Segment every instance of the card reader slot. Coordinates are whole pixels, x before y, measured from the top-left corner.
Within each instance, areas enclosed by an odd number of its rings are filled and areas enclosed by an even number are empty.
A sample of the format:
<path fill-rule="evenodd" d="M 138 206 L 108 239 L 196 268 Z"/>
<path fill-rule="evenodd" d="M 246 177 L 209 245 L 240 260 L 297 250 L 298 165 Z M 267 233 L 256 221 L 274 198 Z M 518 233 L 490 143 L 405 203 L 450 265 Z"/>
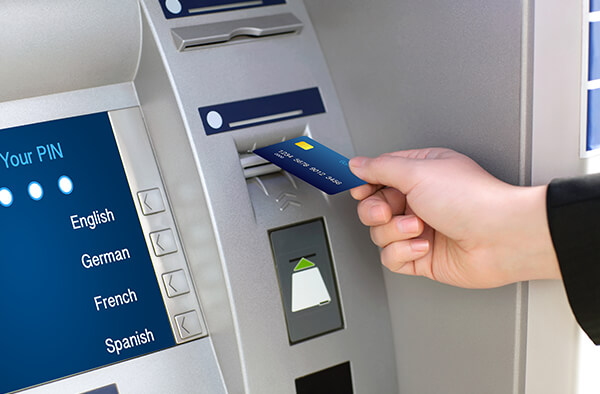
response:
<path fill-rule="evenodd" d="M 244 169 L 244 175 L 246 179 L 270 174 L 275 173 L 280 171 L 282 169 L 273 164 L 264 165 L 247 169 Z"/>
<path fill-rule="evenodd" d="M 253 153 L 255 149 L 267 146 L 279 142 L 295 138 L 300 136 L 309 134 L 308 126 L 304 124 L 299 127 L 295 127 L 287 129 L 279 130 L 275 133 L 262 133 L 258 134 L 244 133 L 236 136 L 235 141 L 236 148 L 239 156 L 241 166 L 243 170 L 245 179 L 249 179 L 277 173 L 287 174 L 279 167 Z"/>
<path fill-rule="evenodd" d="M 244 153 L 240 155 L 240 162 L 242 166 L 244 173 L 245 178 L 248 179 L 255 177 L 269 174 L 281 171 L 281 168 L 267 161 L 253 153 Z"/>
<path fill-rule="evenodd" d="M 291 13 L 285 13 L 273 15 L 208 24 L 183 27 L 172 29 L 172 34 L 176 47 L 180 51 L 184 51 L 209 45 L 221 44 L 233 41 L 246 40 L 251 40 L 264 37 L 270 37 L 278 35 L 299 33 L 302 29 L 303 25 L 301 21 Z"/>
<path fill-rule="evenodd" d="M 269 162 L 261 157 L 255 154 L 251 154 L 249 153 L 247 154 L 241 154 L 240 159 L 243 168 L 245 169 L 253 167 L 260 166 L 265 164 L 269 164 Z"/>

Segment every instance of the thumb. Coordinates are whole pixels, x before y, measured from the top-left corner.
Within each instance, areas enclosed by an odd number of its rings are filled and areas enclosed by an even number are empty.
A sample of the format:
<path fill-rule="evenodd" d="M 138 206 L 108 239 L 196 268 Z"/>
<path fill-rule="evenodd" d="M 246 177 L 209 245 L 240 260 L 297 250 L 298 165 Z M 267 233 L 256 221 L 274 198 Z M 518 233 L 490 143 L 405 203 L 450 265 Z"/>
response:
<path fill-rule="evenodd" d="M 358 177 L 370 184 L 387 186 L 396 188 L 406 195 L 419 181 L 417 174 L 417 169 L 423 161 L 423 160 L 409 158 L 398 156 L 389 155 L 382 155 L 376 158 L 356 157 L 349 161 L 350 170 Z"/>

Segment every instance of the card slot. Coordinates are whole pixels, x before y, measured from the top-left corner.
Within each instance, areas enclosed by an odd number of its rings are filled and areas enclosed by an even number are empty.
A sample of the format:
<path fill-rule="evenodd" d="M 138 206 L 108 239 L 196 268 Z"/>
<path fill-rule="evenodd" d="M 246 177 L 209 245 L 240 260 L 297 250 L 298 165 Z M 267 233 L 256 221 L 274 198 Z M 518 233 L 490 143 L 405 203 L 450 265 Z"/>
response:
<path fill-rule="evenodd" d="M 268 161 L 253 153 L 241 153 L 240 156 L 240 161 L 243 169 L 246 169 L 263 165 L 267 164 L 271 164 Z"/>
<path fill-rule="evenodd" d="M 240 153 L 240 162 L 243 169 L 245 179 L 249 179 L 254 177 L 258 177 L 282 171 L 280 170 L 282 169 L 257 155 L 253 153 Z"/>
<path fill-rule="evenodd" d="M 302 128 L 294 128 L 280 132 L 276 134 L 262 135 L 260 137 L 243 135 L 235 139 L 236 146 L 240 160 L 240 164 L 243 170 L 245 179 L 249 179 L 266 175 L 277 173 L 284 173 L 282 169 L 263 158 L 253 153 L 255 149 L 271 145 L 275 143 L 284 141 L 295 138 L 299 136 L 306 135 L 307 131 L 307 126 L 303 124 Z"/>
<path fill-rule="evenodd" d="M 255 177 L 271 174 L 282 171 L 282 169 L 275 165 L 270 163 L 266 164 L 257 166 L 244 169 L 244 175 L 245 179 L 249 179 Z"/>

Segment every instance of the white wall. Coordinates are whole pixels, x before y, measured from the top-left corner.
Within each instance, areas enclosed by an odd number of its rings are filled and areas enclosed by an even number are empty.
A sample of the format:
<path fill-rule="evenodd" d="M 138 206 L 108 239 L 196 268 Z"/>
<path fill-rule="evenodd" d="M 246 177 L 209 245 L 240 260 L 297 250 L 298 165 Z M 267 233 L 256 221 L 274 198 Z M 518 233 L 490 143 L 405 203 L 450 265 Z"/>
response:
<path fill-rule="evenodd" d="M 582 16 L 588 4 L 586 0 L 544 0 L 535 2 L 535 10 L 532 159 L 532 183 L 537 184 L 549 183 L 553 178 L 585 174 L 598 167 L 598 158 L 580 159 L 580 131 L 582 64 Z M 600 352 L 579 328 L 570 310 L 562 283 L 558 281 L 531 282 L 529 290 L 526 379 L 526 394 L 593 394 L 600 392 Z"/>

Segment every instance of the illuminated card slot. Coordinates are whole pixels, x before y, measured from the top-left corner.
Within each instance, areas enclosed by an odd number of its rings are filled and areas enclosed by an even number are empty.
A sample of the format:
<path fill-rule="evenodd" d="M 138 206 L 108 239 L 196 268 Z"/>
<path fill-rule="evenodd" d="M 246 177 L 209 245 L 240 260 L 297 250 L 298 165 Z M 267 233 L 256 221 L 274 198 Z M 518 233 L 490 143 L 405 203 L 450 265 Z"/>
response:
<path fill-rule="evenodd" d="M 291 111 L 283 113 L 270 115 L 251 119 L 245 120 L 229 123 L 229 127 L 232 128 L 245 127 L 261 123 L 274 121 L 281 120 L 287 118 L 300 116 L 304 115 L 302 110 L 294 110 L 296 111 Z"/>
<path fill-rule="evenodd" d="M 189 9 L 188 12 L 190 14 L 194 14 L 212 12 L 225 10 L 233 8 L 244 7 L 251 7 L 264 5 L 262 0 L 260 1 L 249 1 L 245 2 L 233 3 L 223 5 L 203 7 Z"/>

